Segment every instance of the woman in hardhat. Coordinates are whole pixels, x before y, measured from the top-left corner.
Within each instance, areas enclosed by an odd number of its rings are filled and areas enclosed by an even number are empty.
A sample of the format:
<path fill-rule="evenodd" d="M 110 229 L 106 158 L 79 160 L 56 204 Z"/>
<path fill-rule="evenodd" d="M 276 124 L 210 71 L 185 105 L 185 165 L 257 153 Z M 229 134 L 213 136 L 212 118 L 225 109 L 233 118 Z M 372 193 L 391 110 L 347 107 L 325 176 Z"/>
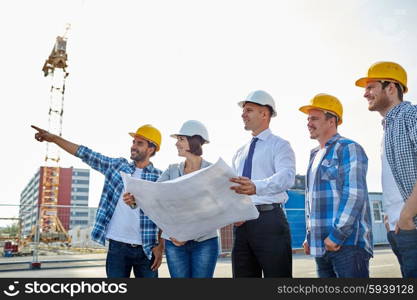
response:
<path fill-rule="evenodd" d="M 211 231 L 196 239 L 188 241 L 178 241 L 173 237 L 166 236 L 163 231 L 161 236 L 167 240 L 165 242 L 167 263 L 171 277 L 176 278 L 209 278 L 213 277 L 219 249 L 217 231 Z M 184 162 L 169 165 L 168 169 L 161 175 L 158 182 L 171 180 L 212 165 L 202 158 L 202 145 L 209 142 L 208 132 L 205 126 L 201 122 L 194 120 L 189 120 L 184 123 L 178 133 L 170 136 L 177 139 L 176 146 L 178 150 L 178 155 L 185 158 Z"/>

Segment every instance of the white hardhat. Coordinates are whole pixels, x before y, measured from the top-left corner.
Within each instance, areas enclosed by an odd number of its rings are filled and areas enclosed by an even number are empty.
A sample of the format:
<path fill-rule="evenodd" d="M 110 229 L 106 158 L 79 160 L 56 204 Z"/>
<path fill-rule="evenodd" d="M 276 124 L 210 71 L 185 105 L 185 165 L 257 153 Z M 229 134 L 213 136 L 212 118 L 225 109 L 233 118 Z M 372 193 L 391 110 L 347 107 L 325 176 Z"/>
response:
<path fill-rule="evenodd" d="M 272 117 L 274 117 L 278 114 L 276 114 L 275 103 L 271 95 L 270 95 L 266 92 L 262 90 L 259 90 L 252 92 L 247 96 L 245 100 L 238 102 L 238 105 L 243 108 L 246 102 L 250 102 L 265 106 L 266 105 L 270 106 L 272 109 Z"/>
<path fill-rule="evenodd" d="M 190 120 L 185 122 L 182 126 L 178 134 L 173 134 L 170 136 L 175 138 L 178 136 L 187 136 L 192 137 L 190 136 L 198 135 L 202 138 L 204 139 L 204 143 L 209 143 L 209 139 L 208 132 L 205 126 L 200 122 L 196 120 Z"/>

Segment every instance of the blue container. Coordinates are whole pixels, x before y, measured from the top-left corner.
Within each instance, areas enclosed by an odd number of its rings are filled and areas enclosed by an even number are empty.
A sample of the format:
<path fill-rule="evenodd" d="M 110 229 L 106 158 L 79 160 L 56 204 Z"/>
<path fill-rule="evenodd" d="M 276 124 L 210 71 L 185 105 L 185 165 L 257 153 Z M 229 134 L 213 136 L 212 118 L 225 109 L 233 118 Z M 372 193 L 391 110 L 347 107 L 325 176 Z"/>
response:
<path fill-rule="evenodd" d="M 287 191 L 289 198 L 285 205 L 285 209 L 287 217 L 288 222 L 290 227 L 291 235 L 292 248 L 302 248 L 302 245 L 305 239 L 306 232 L 305 217 L 305 197 L 304 190 L 291 190 Z"/>

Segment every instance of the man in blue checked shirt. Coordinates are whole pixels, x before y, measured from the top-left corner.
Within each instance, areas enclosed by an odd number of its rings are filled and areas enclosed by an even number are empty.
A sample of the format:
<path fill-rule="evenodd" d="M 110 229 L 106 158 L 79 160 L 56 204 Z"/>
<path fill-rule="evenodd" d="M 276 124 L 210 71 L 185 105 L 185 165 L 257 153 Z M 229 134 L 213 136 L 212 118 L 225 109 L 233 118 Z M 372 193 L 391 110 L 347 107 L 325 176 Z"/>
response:
<path fill-rule="evenodd" d="M 383 203 L 388 240 L 399 261 L 403 278 L 417 277 L 417 231 L 416 227 L 417 221 L 417 106 L 413 105 L 407 101 L 403 101 L 403 95 L 408 91 L 407 82 L 407 73 L 397 62 L 376 62 L 369 68 L 367 76 L 357 80 L 356 85 L 365 88 L 364 96 L 368 102 L 368 110 L 379 112 L 383 118 L 383 124 L 384 135 L 381 149 L 382 177 Z"/>
<path fill-rule="evenodd" d="M 134 177 L 155 182 L 159 178 L 161 171 L 153 167 L 150 158 L 159 150 L 161 143 L 161 133 L 151 125 L 144 125 L 134 133 L 129 133 L 133 138 L 131 150 L 132 163 L 123 158 L 110 158 L 102 155 L 84 146 L 75 144 L 35 126 L 31 126 L 36 130 L 35 139 L 41 142 L 45 141 L 54 143 L 69 153 L 80 158 L 91 167 L 105 175 L 105 181 L 96 217 L 96 221 L 92 233 L 92 240 L 104 245 L 106 239 L 110 242 L 106 262 L 106 274 L 110 278 L 130 277 L 131 270 L 133 269 L 135 277 L 158 277 L 157 270 L 161 264 L 164 244 L 156 225 L 137 207 L 129 207 L 122 199 L 130 194 L 124 194 L 124 185 L 119 171 L 130 174 Z"/>
<path fill-rule="evenodd" d="M 303 106 L 298 110 L 308 115 L 308 122 L 307 126 L 311 137 L 319 142 L 319 147 L 312 150 L 306 178 L 306 201 L 305 205 L 307 234 L 304 245 L 305 254 L 315 256 L 318 277 L 356 277 L 365 278 L 369 277 L 369 260 L 373 254 L 373 247 L 371 214 L 366 181 L 367 165 L 368 159 L 362 147 L 355 142 L 339 135 L 336 127 L 342 123 L 343 107 L 336 97 L 326 94 L 318 94 L 311 100 L 309 105 Z"/>

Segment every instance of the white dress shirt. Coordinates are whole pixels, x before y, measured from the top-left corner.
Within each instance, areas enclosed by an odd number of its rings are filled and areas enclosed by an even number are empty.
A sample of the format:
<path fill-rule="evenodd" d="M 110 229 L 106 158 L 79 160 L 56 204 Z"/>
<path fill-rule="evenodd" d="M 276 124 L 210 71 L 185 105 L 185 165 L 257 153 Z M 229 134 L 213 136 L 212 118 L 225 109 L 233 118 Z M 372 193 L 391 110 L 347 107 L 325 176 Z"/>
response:
<path fill-rule="evenodd" d="M 261 204 L 280 203 L 285 203 L 288 198 L 286 191 L 293 186 L 295 179 L 295 156 L 289 142 L 273 134 L 269 128 L 255 136 L 259 139 L 256 144 L 253 156 L 251 178 L 256 187 L 256 195 L 250 196 L 255 205 Z M 246 157 L 247 157 L 250 145 L 250 141 L 239 149 L 233 158 L 232 167 L 239 176 L 242 176 L 243 169 Z"/>

